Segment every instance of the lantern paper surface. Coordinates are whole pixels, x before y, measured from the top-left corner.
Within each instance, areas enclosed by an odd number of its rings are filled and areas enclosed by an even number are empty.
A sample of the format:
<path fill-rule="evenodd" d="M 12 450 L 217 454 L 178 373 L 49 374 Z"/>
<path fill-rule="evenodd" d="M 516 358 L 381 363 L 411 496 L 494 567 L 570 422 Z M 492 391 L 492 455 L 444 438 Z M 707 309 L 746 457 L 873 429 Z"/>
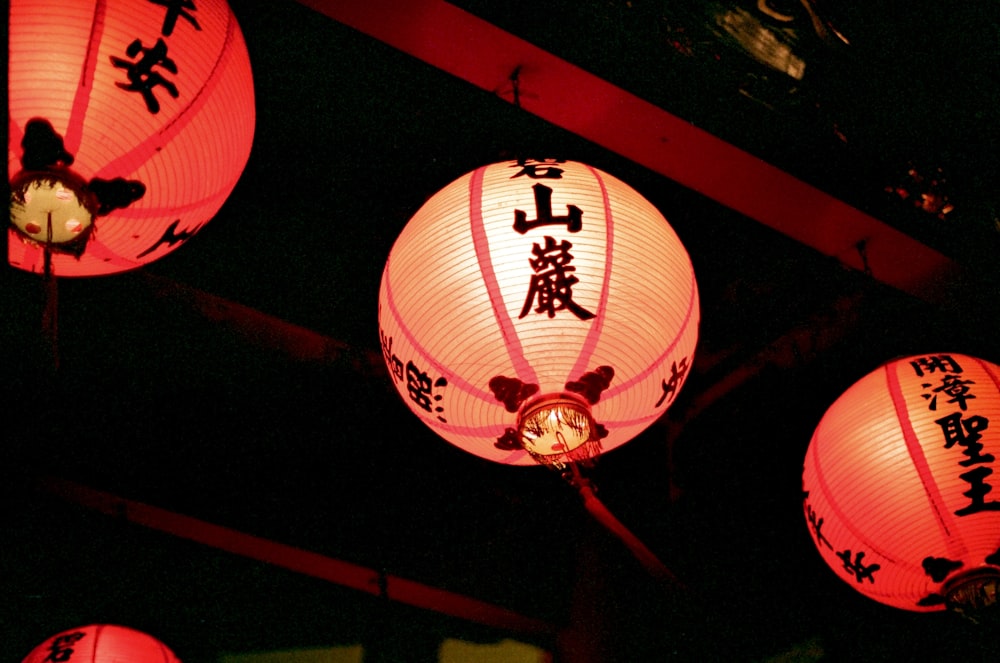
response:
<path fill-rule="evenodd" d="M 429 199 L 405 227 L 390 253 L 381 282 L 379 321 L 383 353 L 396 387 L 407 404 L 426 424 L 451 443 L 478 456 L 501 463 L 525 465 L 535 462 L 514 436 L 518 411 L 538 396 L 561 393 L 587 403 L 600 432 L 596 453 L 606 452 L 632 439 L 660 416 L 676 398 L 693 361 L 699 317 L 698 293 L 690 259 L 676 234 L 655 207 L 622 181 L 587 165 L 573 162 L 530 161 L 500 163 L 482 167 L 456 180 Z"/>
<path fill-rule="evenodd" d="M 51 637 L 31 651 L 21 663 L 45 663 L 55 661 L 70 663 L 181 663 L 166 645 L 148 635 L 125 626 L 99 624 L 80 627 L 61 632 Z"/>
<path fill-rule="evenodd" d="M 1000 574 L 1000 474 L 995 473 L 1000 455 L 1000 366 L 962 354 L 931 354 L 894 360 L 856 382 L 829 408 L 816 429 L 805 457 L 803 479 L 804 507 L 808 528 L 823 558 L 839 576 L 864 595 L 888 605 L 914 611 L 944 610 L 948 589 L 972 574 Z"/>
<path fill-rule="evenodd" d="M 10 0 L 8 81 L 9 91 L 8 171 L 16 183 L 18 177 L 56 161 L 70 168 L 90 193 L 99 195 L 101 206 L 81 252 L 52 251 L 52 272 L 59 276 L 83 276 L 113 273 L 136 268 L 175 250 L 215 215 L 235 185 L 248 159 L 255 122 L 254 94 L 248 52 L 234 16 L 225 1 L 167 2 L 148 0 Z M 29 194 L 29 201 L 12 198 L 8 256 L 11 266 L 41 273 L 46 245 L 51 248 L 44 210 Z M 31 119 L 47 121 L 55 135 L 30 144 L 46 156 L 27 155 L 38 164 L 25 163 L 25 141 Z M 87 221 L 74 216 L 63 219 L 55 213 L 55 234 L 87 231 Z M 69 197 L 60 180 L 51 193 Z"/>

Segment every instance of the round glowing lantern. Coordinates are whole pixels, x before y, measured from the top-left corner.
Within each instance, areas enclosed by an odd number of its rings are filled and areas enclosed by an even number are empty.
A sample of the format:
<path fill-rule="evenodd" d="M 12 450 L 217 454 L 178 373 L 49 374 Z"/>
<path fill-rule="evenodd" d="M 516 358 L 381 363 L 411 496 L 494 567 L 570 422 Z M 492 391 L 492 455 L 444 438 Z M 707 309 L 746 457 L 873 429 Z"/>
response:
<path fill-rule="evenodd" d="M 8 172 L 12 173 L 8 254 L 10 264 L 23 270 L 68 276 L 108 274 L 136 268 L 176 249 L 215 215 L 235 185 L 248 159 L 256 114 L 248 53 L 235 17 L 224 0 L 167 2 L 148 0 L 10 0 L 8 81 L 9 91 Z"/>
<path fill-rule="evenodd" d="M 856 382 L 829 408 L 816 429 L 805 458 L 803 474 L 804 508 L 808 527 L 823 558 L 839 576 L 864 595 L 888 605 L 914 611 L 930 611 L 948 608 L 966 611 L 995 603 L 1000 589 L 1000 473 L 995 472 L 1000 462 L 1000 366 L 962 354 L 936 354 L 907 357 L 890 362 Z"/>
<path fill-rule="evenodd" d="M 431 197 L 407 224 L 391 251 L 382 276 L 379 315 L 382 352 L 398 391 L 412 410 L 439 435 L 464 450 L 495 462 L 523 465 L 537 462 L 556 465 L 587 459 L 627 442 L 657 419 L 675 399 L 693 362 L 699 317 L 698 293 L 691 262 L 677 235 L 653 205 L 620 180 L 587 165 L 568 161 L 539 160 L 490 164 L 465 175 Z"/>
<path fill-rule="evenodd" d="M 122 626 L 98 624 L 85 626 L 64 631 L 52 636 L 29 653 L 22 663 L 43 663 L 55 661 L 71 663 L 181 663 L 171 650 L 158 640 L 142 632 Z"/>

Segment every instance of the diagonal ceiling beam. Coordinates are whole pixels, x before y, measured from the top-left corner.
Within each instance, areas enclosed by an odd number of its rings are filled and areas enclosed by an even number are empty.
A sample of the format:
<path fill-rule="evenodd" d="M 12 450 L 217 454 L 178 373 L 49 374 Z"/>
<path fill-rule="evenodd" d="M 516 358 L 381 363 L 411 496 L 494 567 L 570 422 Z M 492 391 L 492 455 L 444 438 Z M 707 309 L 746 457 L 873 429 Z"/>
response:
<path fill-rule="evenodd" d="M 267 539 L 158 507 L 125 498 L 58 477 L 40 477 L 36 484 L 40 491 L 108 516 L 237 555 L 274 565 L 297 573 L 412 606 L 506 631 L 554 637 L 559 628 L 541 619 L 526 616 L 509 609 L 459 594 Z"/>
<path fill-rule="evenodd" d="M 402 4 L 393 0 L 298 0 L 306 6 L 489 92 L 509 88 L 510 74 L 518 69 L 521 108 L 675 181 L 831 257 L 852 268 L 867 271 L 873 278 L 933 303 L 942 303 L 954 294 L 947 289 L 958 280 L 963 270 L 946 256 L 869 215 L 640 98 L 443 0 L 413 0 Z"/>

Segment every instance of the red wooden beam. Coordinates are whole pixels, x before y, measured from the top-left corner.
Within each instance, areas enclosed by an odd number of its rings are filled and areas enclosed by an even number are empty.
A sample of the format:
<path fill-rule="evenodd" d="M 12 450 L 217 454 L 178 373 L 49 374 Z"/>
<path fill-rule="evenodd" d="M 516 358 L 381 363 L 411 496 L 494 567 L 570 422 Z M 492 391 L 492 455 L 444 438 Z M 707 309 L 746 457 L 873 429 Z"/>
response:
<path fill-rule="evenodd" d="M 958 265 L 942 254 L 861 211 L 640 98 L 443 0 L 299 0 L 302 4 L 489 92 L 510 89 L 510 75 L 518 69 L 521 108 L 675 181 L 856 269 L 868 271 L 873 278 L 937 304 L 950 295 L 942 287 L 956 279 L 961 271 Z"/>
<path fill-rule="evenodd" d="M 105 515 L 121 518 L 129 522 L 228 552 L 387 599 L 510 632 L 527 633 L 554 637 L 559 629 L 545 621 L 523 615 L 502 607 L 407 579 L 381 573 L 369 568 L 284 544 L 91 488 L 75 482 L 51 477 L 40 481 L 40 488 L 50 494 Z"/>

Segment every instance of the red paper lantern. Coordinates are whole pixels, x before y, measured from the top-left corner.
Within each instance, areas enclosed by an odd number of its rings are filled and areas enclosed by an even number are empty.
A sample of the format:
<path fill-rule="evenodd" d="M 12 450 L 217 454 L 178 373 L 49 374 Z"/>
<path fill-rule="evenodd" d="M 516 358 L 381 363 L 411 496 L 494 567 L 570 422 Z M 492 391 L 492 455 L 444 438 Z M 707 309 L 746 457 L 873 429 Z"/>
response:
<path fill-rule="evenodd" d="M 51 637 L 31 651 L 21 663 L 46 663 L 56 661 L 70 663 L 181 663 L 166 645 L 145 633 L 122 626 L 98 624 L 80 627 L 61 632 Z"/>
<path fill-rule="evenodd" d="M 907 357 L 890 362 L 853 384 L 826 412 L 813 436 L 805 458 L 803 480 L 805 514 L 813 539 L 826 562 L 857 591 L 888 605 L 915 611 L 932 611 L 952 607 L 963 610 L 994 603 L 1000 586 L 1000 474 L 994 474 L 1000 454 L 1000 366 L 962 354 L 938 354 Z"/>
<path fill-rule="evenodd" d="M 409 222 L 391 250 L 381 281 L 379 322 L 383 353 L 396 387 L 410 408 L 430 427 L 454 445 L 486 459 L 507 464 L 563 463 L 592 457 L 627 442 L 657 419 L 676 398 L 693 360 L 699 317 L 698 294 L 691 262 L 678 237 L 657 209 L 627 184 L 583 163 L 550 161 L 502 162 L 471 171 L 431 197 Z"/>
<path fill-rule="evenodd" d="M 236 20 L 225 1 L 167 2 L 148 0 L 11 0 L 9 30 L 9 132 L 8 169 L 13 175 L 8 257 L 11 266 L 42 273 L 49 253 L 52 273 L 62 277 L 107 274 L 137 268 L 174 250 L 213 217 L 233 189 L 248 159 L 254 128 L 254 95 L 248 52 Z"/>

